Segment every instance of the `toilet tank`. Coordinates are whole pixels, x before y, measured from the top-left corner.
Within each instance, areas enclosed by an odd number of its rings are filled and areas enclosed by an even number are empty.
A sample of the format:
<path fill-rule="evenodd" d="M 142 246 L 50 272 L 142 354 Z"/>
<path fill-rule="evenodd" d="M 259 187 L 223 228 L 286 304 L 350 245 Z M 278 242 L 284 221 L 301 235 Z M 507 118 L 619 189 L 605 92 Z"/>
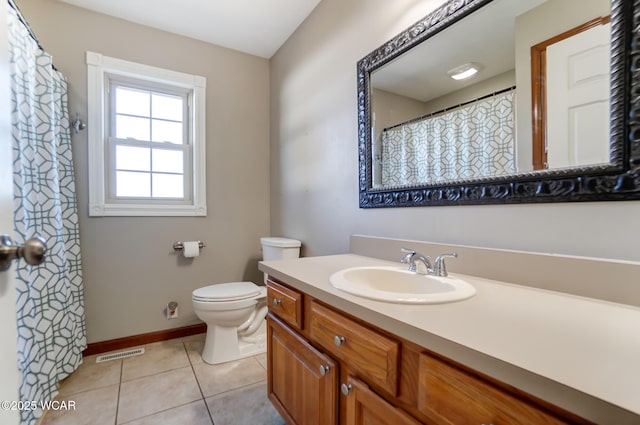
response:
<path fill-rule="evenodd" d="M 291 259 L 299 257 L 301 242 L 298 240 L 279 237 L 264 237 L 260 239 L 263 253 L 263 260 Z"/>

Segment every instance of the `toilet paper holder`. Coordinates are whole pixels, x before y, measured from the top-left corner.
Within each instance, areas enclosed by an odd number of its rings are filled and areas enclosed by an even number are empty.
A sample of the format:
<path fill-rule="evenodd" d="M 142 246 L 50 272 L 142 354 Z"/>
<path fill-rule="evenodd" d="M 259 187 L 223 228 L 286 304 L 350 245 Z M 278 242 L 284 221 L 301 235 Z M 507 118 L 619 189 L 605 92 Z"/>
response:
<path fill-rule="evenodd" d="M 184 248 L 184 243 L 180 241 L 176 242 L 174 242 L 173 247 L 174 250 L 177 251 L 182 251 Z M 205 247 L 206 246 L 202 241 L 198 241 L 199 248 L 201 249 Z"/>

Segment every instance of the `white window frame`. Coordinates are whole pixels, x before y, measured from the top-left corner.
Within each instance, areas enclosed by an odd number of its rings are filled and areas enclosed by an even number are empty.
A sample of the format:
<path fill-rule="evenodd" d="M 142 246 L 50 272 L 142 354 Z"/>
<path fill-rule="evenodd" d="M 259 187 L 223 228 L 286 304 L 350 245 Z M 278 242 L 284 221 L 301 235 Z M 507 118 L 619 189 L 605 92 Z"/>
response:
<path fill-rule="evenodd" d="M 88 102 L 89 216 L 206 216 L 206 170 L 205 107 L 206 79 L 200 76 L 187 74 L 113 58 L 87 51 L 86 58 L 88 77 Z M 190 199 L 189 203 L 164 202 L 160 200 L 143 200 L 137 199 L 112 201 L 107 192 L 107 183 L 112 173 L 108 169 L 107 153 L 109 130 L 109 95 L 107 91 L 109 78 L 131 78 L 153 84 L 176 87 L 188 90 L 191 109 L 188 122 L 188 129 L 191 163 L 191 175 L 185 174 L 185 179 L 190 178 L 191 194 L 185 194 L 185 198 Z"/>

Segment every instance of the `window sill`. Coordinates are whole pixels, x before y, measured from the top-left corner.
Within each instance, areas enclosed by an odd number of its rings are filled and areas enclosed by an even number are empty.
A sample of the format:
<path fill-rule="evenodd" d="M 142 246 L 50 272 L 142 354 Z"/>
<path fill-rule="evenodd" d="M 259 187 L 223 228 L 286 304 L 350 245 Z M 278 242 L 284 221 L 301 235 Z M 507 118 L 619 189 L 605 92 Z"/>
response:
<path fill-rule="evenodd" d="M 206 205 L 160 205 L 138 204 L 94 204 L 89 207 L 89 217 L 114 216 L 146 216 L 150 217 L 157 216 L 207 216 L 207 210 Z"/>

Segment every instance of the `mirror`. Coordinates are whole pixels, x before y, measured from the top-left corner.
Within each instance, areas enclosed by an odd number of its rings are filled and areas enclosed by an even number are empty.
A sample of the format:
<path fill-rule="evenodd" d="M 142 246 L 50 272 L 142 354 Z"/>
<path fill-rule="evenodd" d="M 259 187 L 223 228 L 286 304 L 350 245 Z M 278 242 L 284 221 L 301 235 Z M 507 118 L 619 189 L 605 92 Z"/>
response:
<path fill-rule="evenodd" d="M 632 78 L 634 53 L 627 33 L 632 26 L 633 7 L 620 0 L 449 0 L 436 10 L 358 62 L 360 207 L 377 207 L 536 202 L 586 201 L 640 198 L 637 146 L 630 92 L 624 81 L 638 82 Z M 453 79 L 454 71 L 466 71 L 477 68 L 472 77 Z"/>

